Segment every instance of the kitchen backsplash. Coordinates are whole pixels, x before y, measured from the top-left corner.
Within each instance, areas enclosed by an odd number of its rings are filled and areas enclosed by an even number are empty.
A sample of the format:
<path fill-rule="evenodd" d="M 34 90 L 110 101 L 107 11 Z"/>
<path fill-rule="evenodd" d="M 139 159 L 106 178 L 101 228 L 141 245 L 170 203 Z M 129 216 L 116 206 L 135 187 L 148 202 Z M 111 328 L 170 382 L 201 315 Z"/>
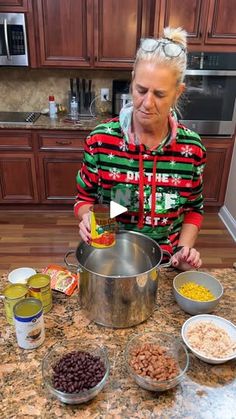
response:
<path fill-rule="evenodd" d="M 104 114 L 111 113 L 112 107 L 111 97 L 112 93 L 112 79 L 130 79 L 131 71 L 124 71 L 76 70 L 39 69 L 13 68 L 0 68 L 0 111 L 40 111 L 48 107 L 48 99 L 49 95 L 54 95 L 56 102 L 68 107 L 68 92 L 70 89 L 70 78 L 74 78 L 79 77 L 80 79 L 84 78 L 92 80 L 92 89 L 97 97 L 95 101 L 96 111 L 97 114 Z M 108 86 L 110 94 L 110 100 L 106 102 L 100 102 L 100 89 Z"/>

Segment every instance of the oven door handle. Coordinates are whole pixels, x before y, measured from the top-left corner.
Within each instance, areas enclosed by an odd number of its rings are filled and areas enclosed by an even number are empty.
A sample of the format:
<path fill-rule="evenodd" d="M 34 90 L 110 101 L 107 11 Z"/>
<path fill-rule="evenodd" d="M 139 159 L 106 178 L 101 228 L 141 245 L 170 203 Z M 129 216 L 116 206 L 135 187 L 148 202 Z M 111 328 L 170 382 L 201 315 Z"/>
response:
<path fill-rule="evenodd" d="M 4 32 L 5 40 L 6 48 L 7 56 L 8 60 L 12 60 L 11 59 L 9 48 L 8 38 L 7 29 L 7 19 L 4 19 Z"/>

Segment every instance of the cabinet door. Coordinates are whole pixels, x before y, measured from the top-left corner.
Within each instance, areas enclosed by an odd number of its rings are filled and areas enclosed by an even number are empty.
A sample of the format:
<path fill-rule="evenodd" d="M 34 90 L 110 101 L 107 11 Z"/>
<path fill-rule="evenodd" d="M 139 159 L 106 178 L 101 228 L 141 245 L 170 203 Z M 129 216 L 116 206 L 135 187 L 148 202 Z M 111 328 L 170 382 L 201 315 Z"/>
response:
<path fill-rule="evenodd" d="M 205 21 L 206 9 L 207 4 L 208 0 L 180 0 L 161 0 L 161 8 L 160 6 L 160 2 L 156 1 L 155 19 L 154 28 L 154 37 L 162 36 L 163 32 L 163 28 L 170 26 L 175 28 L 180 27 L 186 30 L 188 34 L 188 44 L 201 44 L 203 40 L 203 34 Z"/>
<path fill-rule="evenodd" d="M 215 44 L 219 45 L 223 44 L 230 45 L 236 47 L 236 17 L 235 12 L 236 8 L 236 4 L 235 0 L 210 0 L 210 4 L 208 17 L 207 30 L 205 42 L 207 44 Z"/>
<path fill-rule="evenodd" d="M 95 0 L 95 36 L 94 40 L 95 46 L 95 60 L 94 65 L 97 67 L 116 67 L 131 68 L 134 60 L 135 53 L 141 37 L 148 34 L 150 19 L 149 20 L 150 8 L 150 1 L 146 0 L 143 1 L 139 0 Z"/>
<path fill-rule="evenodd" d="M 20 12 L 27 11 L 28 7 L 28 0 L 0 0 L 0 12 Z"/>
<path fill-rule="evenodd" d="M 35 16 L 38 21 L 40 66 L 67 67 L 89 67 L 92 61 L 92 33 L 93 5 L 92 0 L 35 0 L 37 7 L 35 11 Z"/>
<path fill-rule="evenodd" d="M 218 138 L 220 139 L 203 139 L 204 144 L 207 150 L 207 161 L 204 173 L 204 199 L 205 205 L 210 206 L 219 206 L 223 205 L 224 201 L 230 165 L 232 155 L 233 143 L 232 139 Z"/>
<path fill-rule="evenodd" d="M 73 204 L 77 193 L 76 186 L 76 176 L 78 171 L 82 164 L 83 152 L 77 152 L 71 153 L 63 152 L 65 153 L 57 152 L 41 152 L 38 157 L 39 161 L 40 184 L 41 194 L 41 203 L 55 204 L 62 203 L 69 203 Z"/>
<path fill-rule="evenodd" d="M 38 199 L 35 164 L 33 153 L 21 153 L 13 152 L 11 153 L 1 153 L 0 158 L 0 186 L 1 192 L 0 203 L 37 203 Z"/>

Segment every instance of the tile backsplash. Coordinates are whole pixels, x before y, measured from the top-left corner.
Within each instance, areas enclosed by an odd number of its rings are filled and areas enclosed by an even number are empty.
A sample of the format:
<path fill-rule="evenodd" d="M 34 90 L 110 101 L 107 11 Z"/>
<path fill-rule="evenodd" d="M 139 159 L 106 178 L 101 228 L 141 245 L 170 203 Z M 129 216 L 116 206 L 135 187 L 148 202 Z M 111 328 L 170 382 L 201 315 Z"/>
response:
<path fill-rule="evenodd" d="M 100 89 L 108 86 L 111 100 L 112 88 L 112 79 L 130 79 L 131 75 L 131 71 L 94 70 L 48 69 L 9 68 L 0 68 L 0 111 L 40 111 L 48 107 L 48 99 L 49 95 L 54 95 L 55 101 L 67 107 L 68 105 L 68 92 L 70 88 L 70 78 L 86 78 L 92 80 L 92 88 L 97 98 L 95 101 L 96 113 L 101 114 L 111 113 L 112 107 L 111 101 L 105 102 L 100 102 Z"/>

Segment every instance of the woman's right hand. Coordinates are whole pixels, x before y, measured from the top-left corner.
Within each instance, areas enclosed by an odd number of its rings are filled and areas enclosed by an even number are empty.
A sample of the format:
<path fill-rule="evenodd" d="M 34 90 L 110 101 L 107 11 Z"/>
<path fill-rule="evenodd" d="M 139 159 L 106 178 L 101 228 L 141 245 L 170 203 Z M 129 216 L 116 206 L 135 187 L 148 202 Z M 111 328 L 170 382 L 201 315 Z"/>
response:
<path fill-rule="evenodd" d="M 89 244 L 91 240 L 91 229 L 90 216 L 90 212 L 85 212 L 82 216 L 81 221 L 79 224 L 79 233 L 83 241 L 84 241 Z"/>

